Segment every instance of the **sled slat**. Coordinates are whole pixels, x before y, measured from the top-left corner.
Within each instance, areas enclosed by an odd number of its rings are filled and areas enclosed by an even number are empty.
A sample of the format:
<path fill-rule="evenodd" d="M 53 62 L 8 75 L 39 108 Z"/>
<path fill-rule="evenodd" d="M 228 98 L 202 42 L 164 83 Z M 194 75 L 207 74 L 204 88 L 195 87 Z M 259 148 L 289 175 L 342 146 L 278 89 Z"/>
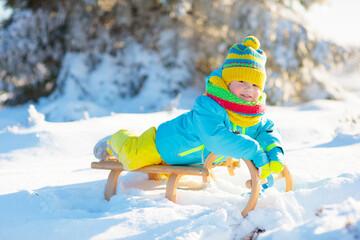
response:
<path fill-rule="evenodd" d="M 182 175 L 187 175 L 208 176 L 209 174 L 209 170 L 200 166 L 193 166 L 163 165 L 150 165 L 152 166 L 148 166 L 138 169 L 132 170 L 133 172 L 154 173 L 170 174 L 175 173 Z M 97 169 L 114 170 L 118 170 L 122 171 L 124 170 L 122 164 L 117 162 L 107 161 L 102 161 L 98 162 L 93 162 L 91 165 L 92 168 Z"/>

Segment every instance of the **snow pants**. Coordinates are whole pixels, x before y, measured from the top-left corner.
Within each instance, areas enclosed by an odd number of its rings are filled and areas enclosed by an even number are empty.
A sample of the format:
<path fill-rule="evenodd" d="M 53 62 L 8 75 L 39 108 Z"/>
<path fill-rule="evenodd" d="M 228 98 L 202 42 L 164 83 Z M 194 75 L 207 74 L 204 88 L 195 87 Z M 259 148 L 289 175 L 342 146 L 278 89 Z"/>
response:
<path fill-rule="evenodd" d="M 125 170 L 134 170 L 145 166 L 152 165 L 160 164 L 164 163 L 159 154 L 156 148 L 155 141 L 156 127 L 151 127 L 139 136 L 139 135 L 134 132 L 127 130 L 122 129 L 117 132 L 111 136 L 107 143 L 107 152 L 111 155 L 115 156 L 123 166 Z"/>

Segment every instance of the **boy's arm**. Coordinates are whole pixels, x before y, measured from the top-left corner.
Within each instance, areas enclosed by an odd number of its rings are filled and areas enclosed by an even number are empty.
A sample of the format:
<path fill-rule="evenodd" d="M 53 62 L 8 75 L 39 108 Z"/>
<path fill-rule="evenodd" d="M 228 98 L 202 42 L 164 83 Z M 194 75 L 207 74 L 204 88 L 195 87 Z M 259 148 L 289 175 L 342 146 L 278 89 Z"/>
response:
<path fill-rule="evenodd" d="M 259 130 L 260 132 L 256 138 L 255 138 L 259 143 L 262 148 L 266 153 L 270 161 L 270 166 L 272 171 L 276 173 L 278 173 L 283 169 L 284 163 L 284 154 L 282 146 L 282 141 L 281 136 L 279 132 L 275 127 L 274 123 L 269 119 L 265 117 L 262 122 L 263 124 L 260 128 Z"/>
<path fill-rule="evenodd" d="M 193 121 L 195 126 L 195 130 L 201 141 L 207 149 L 217 155 L 222 155 L 238 159 L 242 158 L 252 160 L 256 167 L 261 167 L 269 162 L 267 156 L 257 141 L 245 135 L 236 134 L 228 130 L 225 124 L 226 115 L 226 111 L 213 100 L 205 95 L 197 99 L 193 111 Z"/>

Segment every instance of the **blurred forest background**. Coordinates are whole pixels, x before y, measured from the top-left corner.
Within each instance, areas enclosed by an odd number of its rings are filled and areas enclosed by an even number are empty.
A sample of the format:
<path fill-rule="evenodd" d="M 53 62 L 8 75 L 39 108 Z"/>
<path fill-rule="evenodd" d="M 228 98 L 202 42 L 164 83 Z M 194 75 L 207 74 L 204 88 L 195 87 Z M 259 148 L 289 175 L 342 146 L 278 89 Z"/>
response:
<path fill-rule="evenodd" d="M 0 106 L 12 106 L 46 99 L 53 103 L 62 99 L 58 104 L 44 110 L 47 115 L 66 102 L 84 111 L 95 112 L 102 108 L 121 111 L 121 107 L 112 107 L 124 100 L 128 101 L 141 97 L 145 110 L 162 110 L 161 99 L 176 99 L 184 89 L 202 86 L 206 76 L 220 67 L 232 45 L 243 40 L 248 35 L 257 36 L 268 58 L 267 67 L 268 78 L 266 88 L 269 104 L 284 104 L 321 98 L 339 100 L 342 96 L 340 83 L 329 79 L 327 73 L 333 71 L 343 71 L 350 72 L 359 69 L 359 49 L 341 46 L 335 43 L 319 39 L 314 33 L 310 32 L 298 9 L 308 10 L 314 4 L 325 4 L 326 0 L 148 0 L 7 0 L 2 2 L 12 10 L 12 14 L 1 22 L 0 31 Z"/>

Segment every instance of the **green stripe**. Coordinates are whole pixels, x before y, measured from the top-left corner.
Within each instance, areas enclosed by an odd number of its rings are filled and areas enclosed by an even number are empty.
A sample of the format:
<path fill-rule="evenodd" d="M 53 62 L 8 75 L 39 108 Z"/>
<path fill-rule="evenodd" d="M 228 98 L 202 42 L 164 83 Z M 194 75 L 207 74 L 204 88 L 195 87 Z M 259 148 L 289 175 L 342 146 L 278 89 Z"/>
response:
<path fill-rule="evenodd" d="M 179 157 L 182 157 L 187 155 L 201 150 L 201 151 L 205 148 L 204 145 L 201 145 L 201 146 L 188 150 L 178 154 Z"/>
<path fill-rule="evenodd" d="M 261 94 L 257 102 L 247 102 L 242 100 L 233 94 L 229 91 L 220 87 L 214 85 L 209 82 L 206 87 L 206 91 L 211 94 L 221 98 L 227 100 L 231 102 L 236 102 L 234 103 L 245 105 L 252 106 L 264 104 L 266 100 L 266 95 L 263 91 Z"/>
<path fill-rule="evenodd" d="M 275 143 L 272 144 L 268 145 L 266 149 L 266 151 L 269 151 L 275 147 L 279 146 Z"/>
<path fill-rule="evenodd" d="M 244 126 L 242 129 L 242 134 L 245 135 L 246 128 Z"/>
<path fill-rule="evenodd" d="M 257 69 L 261 71 L 263 71 L 263 70 L 262 66 L 257 65 L 253 64 L 245 63 L 227 63 L 229 64 L 224 64 L 223 68 L 227 68 L 234 67 L 234 66 L 237 67 L 241 66 L 252 67 L 255 69 Z"/>
<path fill-rule="evenodd" d="M 236 45 L 232 46 L 237 50 L 241 52 L 244 51 L 242 50 Z"/>
<path fill-rule="evenodd" d="M 217 163 L 218 162 L 224 158 L 224 156 L 222 156 L 220 157 L 213 162 L 213 164 Z"/>

